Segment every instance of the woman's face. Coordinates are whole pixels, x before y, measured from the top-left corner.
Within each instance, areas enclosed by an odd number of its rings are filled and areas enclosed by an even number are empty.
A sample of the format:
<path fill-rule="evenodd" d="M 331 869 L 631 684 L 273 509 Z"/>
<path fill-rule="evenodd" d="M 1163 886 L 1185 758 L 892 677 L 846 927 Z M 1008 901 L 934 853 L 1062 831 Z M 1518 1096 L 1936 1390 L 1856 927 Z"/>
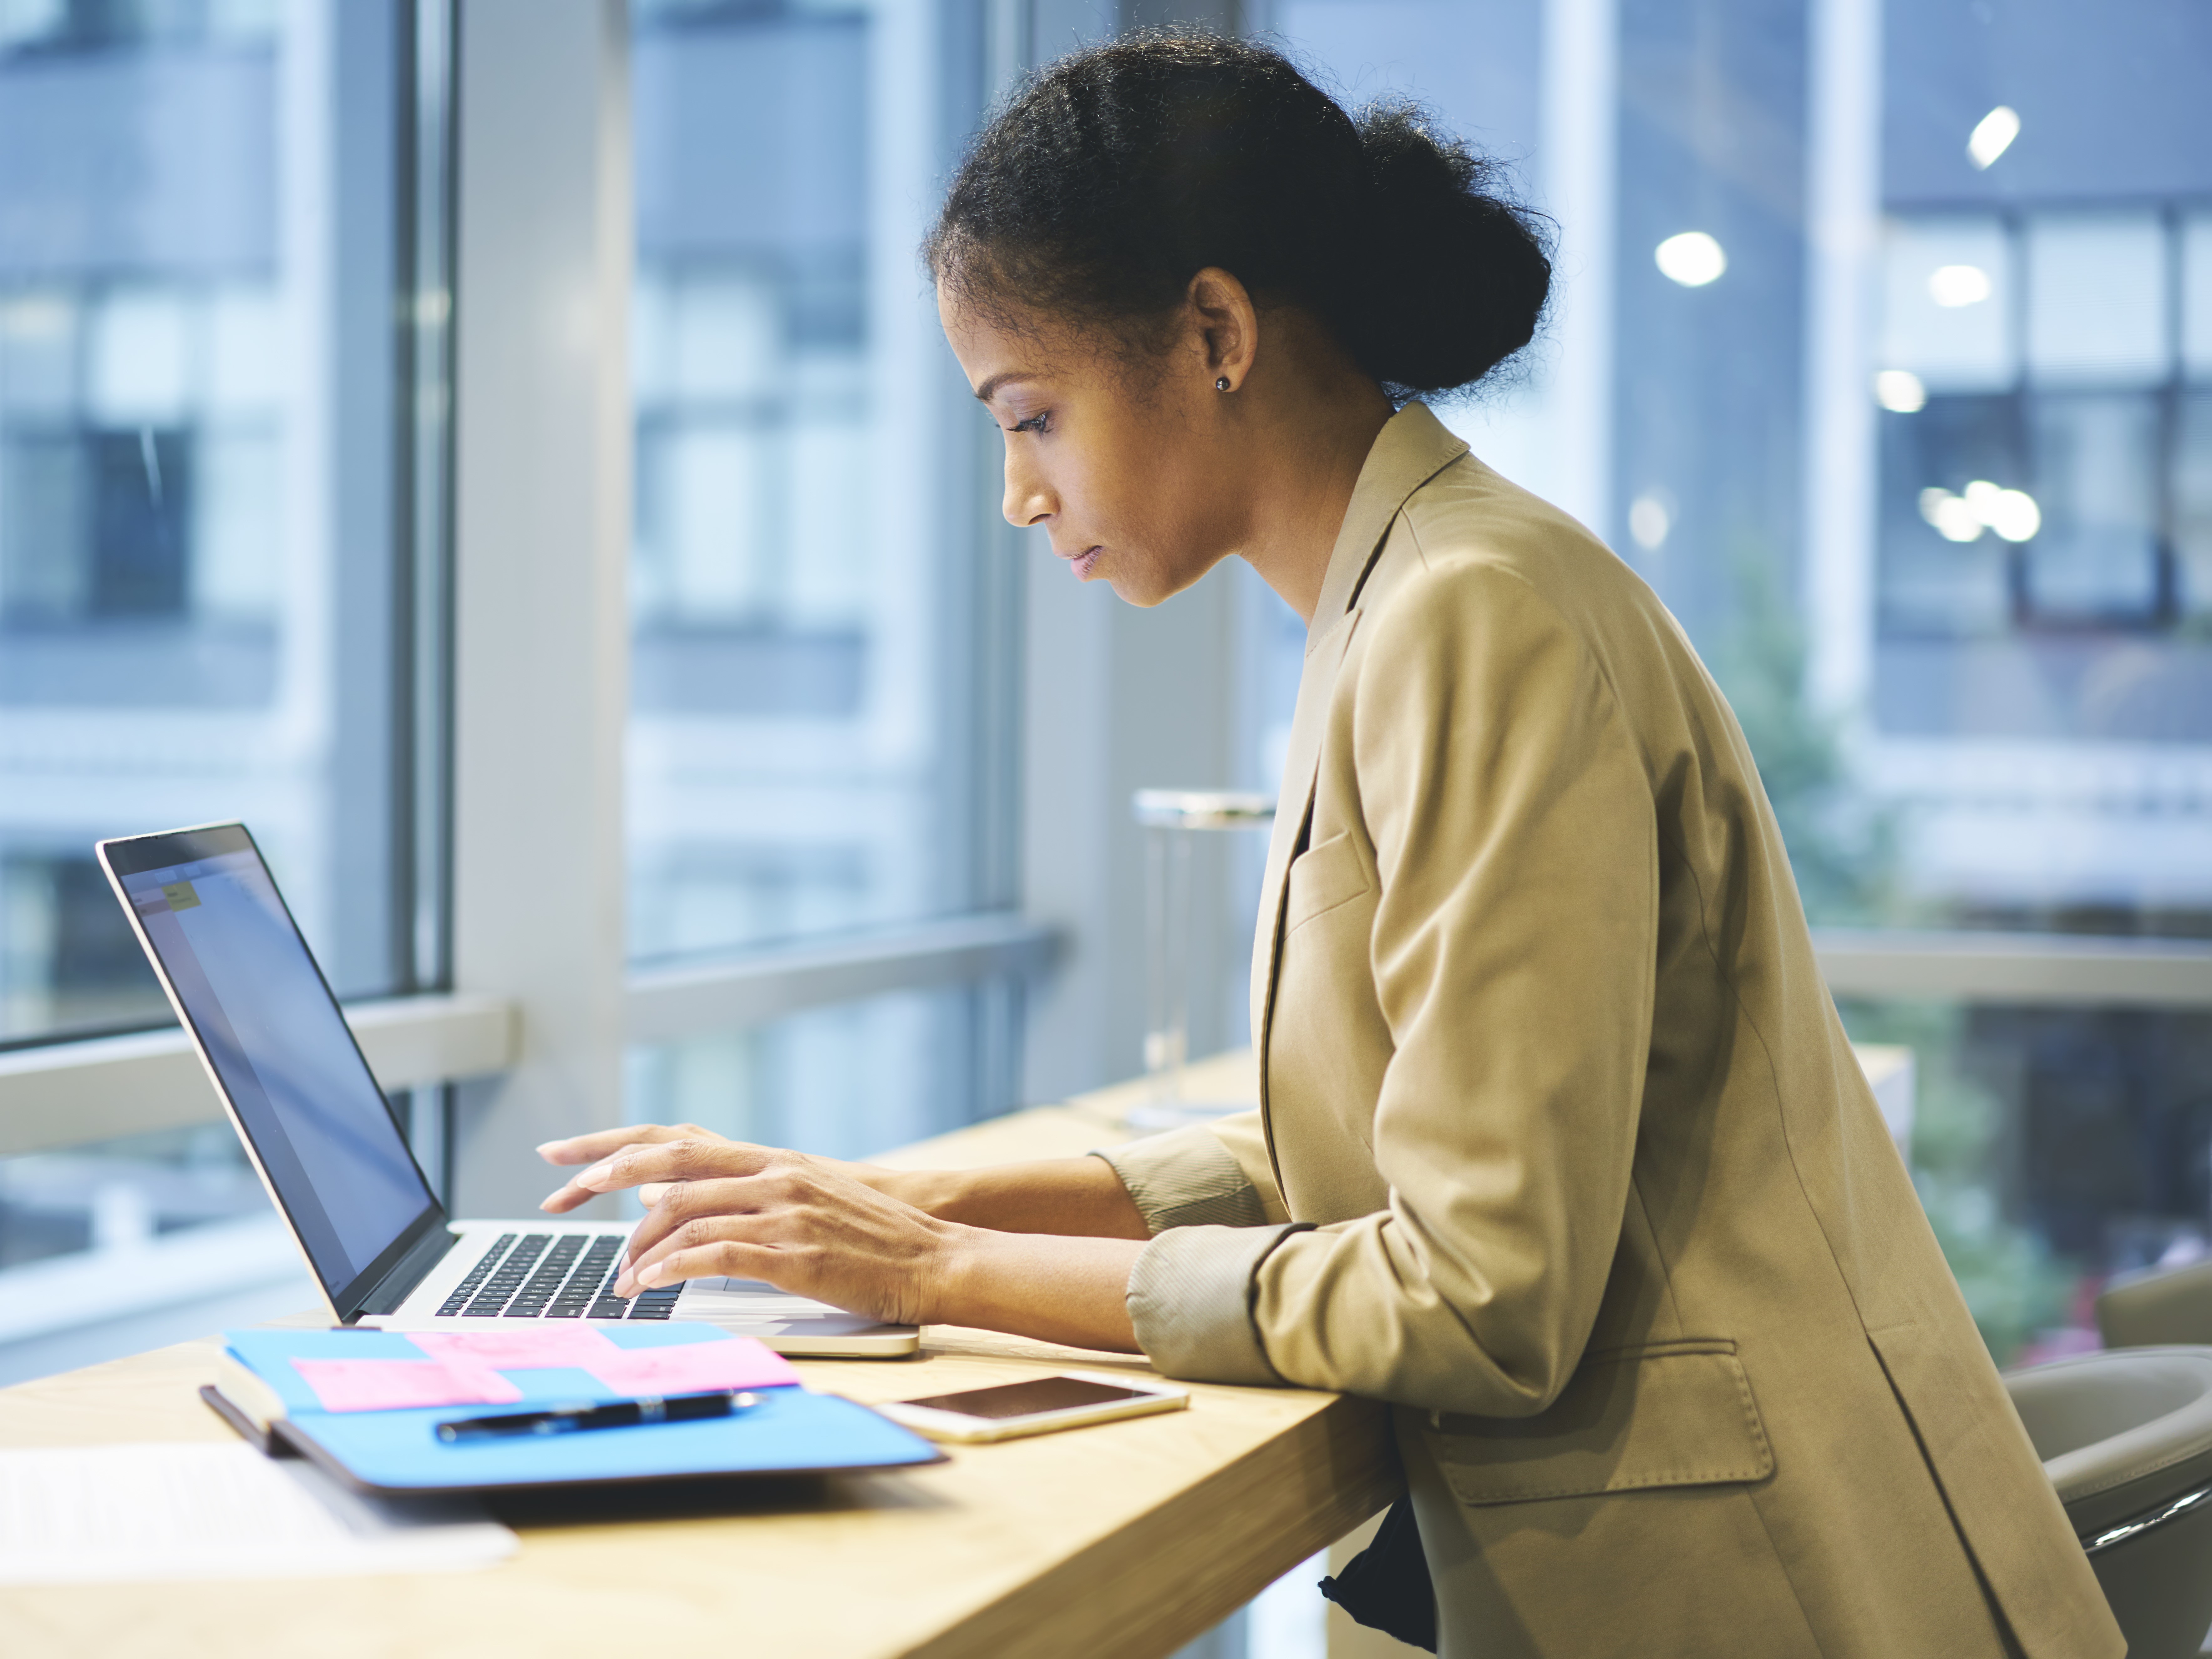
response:
<path fill-rule="evenodd" d="M 1114 345 L 1043 321 L 1015 328 L 960 306 L 940 289 L 939 308 L 945 332 L 974 390 L 1001 430 L 1005 450 L 1004 516 L 1016 526 L 1043 526 L 1054 552 L 1081 580 L 1105 580 L 1125 601 L 1148 607 L 1192 585 L 1240 541 L 1233 447 L 1226 443 L 1225 398 L 1214 386 L 1203 337 L 1177 336 L 1146 362 L 1132 363 Z"/>

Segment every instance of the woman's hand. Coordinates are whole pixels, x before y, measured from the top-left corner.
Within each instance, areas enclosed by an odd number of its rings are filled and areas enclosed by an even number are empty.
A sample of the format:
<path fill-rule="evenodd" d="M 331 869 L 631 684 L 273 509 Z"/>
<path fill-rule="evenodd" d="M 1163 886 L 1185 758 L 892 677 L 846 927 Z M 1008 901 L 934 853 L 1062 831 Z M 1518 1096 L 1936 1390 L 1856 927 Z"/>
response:
<path fill-rule="evenodd" d="M 635 1187 L 651 1207 L 634 1232 L 614 1289 L 619 1297 L 693 1278 L 724 1276 L 757 1280 L 891 1322 L 918 1323 L 934 1316 L 937 1286 L 960 1229 L 879 1192 L 832 1160 L 727 1140 L 689 1125 L 607 1133 L 631 1139 L 577 1174 L 541 1206 L 559 1213 L 602 1194 Z"/>
<path fill-rule="evenodd" d="M 811 1157 L 806 1160 L 817 1169 L 836 1170 L 851 1179 L 936 1218 L 1003 1231 L 1145 1240 L 1150 1230 L 1111 1165 L 1097 1157 L 1053 1159 L 969 1170 L 902 1170 Z M 635 1146 L 687 1142 L 744 1150 L 766 1157 L 797 1156 L 729 1139 L 695 1124 L 627 1126 L 541 1145 L 537 1150 L 550 1164 L 599 1165 Z M 543 1202 L 541 1208 L 563 1213 L 629 1182 L 598 1188 L 580 1185 L 580 1176 Z M 659 1204 L 665 1184 L 657 1179 L 639 1185 L 640 1200 L 649 1208 Z"/>
<path fill-rule="evenodd" d="M 568 1164 L 598 1156 L 541 1205 L 562 1213 L 605 1193 L 635 1187 L 653 1206 L 635 1232 L 614 1290 L 619 1295 L 703 1276 L 753 1279 L 891 1323 L 964 1323 L 1089 1346 L 1128 1351 L 1135 1347 L 1123 1297 L 1139 1243 L 1127 1238 L 1044 1237 L 997 1231 L 937 1217 L 874 1186 L 862 1174 L 894 1177 L 898 1173 L 736 1142 L 686 1126 L 620 1128 L 540 1147 L 549 1162 Z M 1109 1166 L 1096 1159 L 1086 1162 L 1120 1188 Z"/>

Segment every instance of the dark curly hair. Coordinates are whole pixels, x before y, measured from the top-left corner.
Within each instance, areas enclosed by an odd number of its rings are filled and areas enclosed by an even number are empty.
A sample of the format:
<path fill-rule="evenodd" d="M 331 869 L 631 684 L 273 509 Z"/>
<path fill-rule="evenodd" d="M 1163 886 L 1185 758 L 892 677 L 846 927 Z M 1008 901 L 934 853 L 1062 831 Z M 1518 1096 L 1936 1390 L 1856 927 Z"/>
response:
<path fill-rule="evenodd" d="M 1215 265 L 1236 274 L 1261 305 L 1294 305 L 1318 320 L 1394 400 L 1469 387 L 1531 341 L 1545 308 L 1552 275 L 1547 223 L 1506 194 L 1501 167 L 1438 128 L 1417 105 L 1382 101 L 1351 115 L 1279 52 L 1255 43 L 1197 33 L 1148 32 L 1078 52 L 1036 72 L 972 143 L 921 252 L 933 279 L 962 302 L 1001 319 L 1035 311 L 1109 325 L 1127 339 L 1176 308 L 1197 270 Z"/>

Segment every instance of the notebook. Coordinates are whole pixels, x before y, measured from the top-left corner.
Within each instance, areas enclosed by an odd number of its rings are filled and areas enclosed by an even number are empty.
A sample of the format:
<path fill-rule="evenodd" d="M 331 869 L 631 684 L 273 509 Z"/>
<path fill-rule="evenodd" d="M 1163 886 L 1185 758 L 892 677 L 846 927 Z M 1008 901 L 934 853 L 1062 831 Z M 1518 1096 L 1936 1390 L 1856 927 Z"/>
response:
<path fill-rule="evenodd" d="M 303 1455 L 354 1491 L 386 1496 L 486 1492 L 675 1480 L 825 1474 L 917 1466 L 943 1460 L 933 1445 L 855 1401 L 806 1389 L 785 1362 L 757 1341 L 702 1325 L 674 1324 L 482 1334 L 341 1329 L 227 1331 L 226 1376 L 202 1396 L 245 1436 L 273 1455 Z M 439 1424 L 545 1407 L 704 1391 L 708 1388 L 745 1389 L 759 1402 L 726 1418 L 525 1437 L 441 1442 Z"/>

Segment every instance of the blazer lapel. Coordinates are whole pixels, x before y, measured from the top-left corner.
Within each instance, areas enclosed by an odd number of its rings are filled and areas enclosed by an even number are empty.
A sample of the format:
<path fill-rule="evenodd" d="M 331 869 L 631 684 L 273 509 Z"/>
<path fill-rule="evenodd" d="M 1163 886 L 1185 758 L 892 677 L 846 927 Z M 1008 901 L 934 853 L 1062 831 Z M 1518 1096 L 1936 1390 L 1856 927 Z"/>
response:
<path fill-rule="evenodd" d="M 1281 936 L 1280 927 L 1289 866 L 1299 848 L 1316 790 L 1321 746 L 1336 681 L 1360 614 L 1357 601 L 1366 576 L 1384 549 L 1391 526 L 1409 495 L 1468 449 L 1424 406 L 1413 402 L 1385 423 L 1363 467 L 1331 556 L 1309 635 L 1257 915 L 1251 983 L 1251 1029 L 1259 1062 L 1259 1089 L 1264 1119 L 1268 1100 L 1267 1044 Z"/>
<path fill-rule="evenodd" d="M 1274 980 L 1274 961 L 1288 866 L 1298 848 L 1315 789 L 1322 737 L 1338 672 L 1360 614 L 1356 609 L 1342 614 L 1309 643 L 1288 740 L 1281 788 L 1273 823 L 1256 925 L 1252 986 L 1252 1030 L 1263 1048 Z"/>

